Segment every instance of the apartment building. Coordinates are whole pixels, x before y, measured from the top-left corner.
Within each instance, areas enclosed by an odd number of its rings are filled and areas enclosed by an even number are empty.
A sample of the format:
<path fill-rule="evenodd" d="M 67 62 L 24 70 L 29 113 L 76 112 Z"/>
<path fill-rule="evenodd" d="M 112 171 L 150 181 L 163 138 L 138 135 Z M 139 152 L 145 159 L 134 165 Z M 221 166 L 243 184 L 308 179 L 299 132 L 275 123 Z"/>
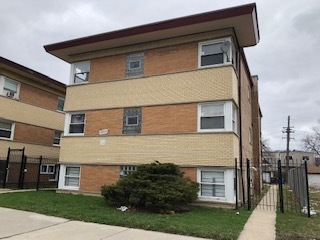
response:
<path fill-rule="evenodd" d="M 15 149 L 20 149 L 25 148 L 25 154 L 31 156 L 40 156 L 40 155 L 57 158 L 59 155 L 60 136 L 64 128 L 64 116 L 63 109 L 66 89 L 65 85 L 40 73 L 4 58 L 0 56 L 0 151 L 0 159 L 6 159 L 8 148 Z"/>
<path fill-rule="evenodd" d="M 254 121 L 261 121 L 253 105 L 258 106 L 257 98 L 252 98 L 254 81 L 251 76 L 244 52 L 245 47 L 255 46 L 259 41 L 256 5 L 250 4 L 231 8 L 198 14 L 100 34 L 48 45 L 44 47 L 47 52 L 71 64 L 70 82 L 67 88 L 65 107 L 66 116 L 64 134 L 61 140 L 59 189 L 83 192 L 99 193 L 102 185 L 114 184 L 123 176 L 136 169 L 139 165 L 156 161 L 178 164 L 189 178 L 200 183 L 199 200 L 234 204 L 236 200 L 234 179 L 235 175 L 235 158 L 253 158 L 254 141 L 260 141 L 255 133 Z"/>

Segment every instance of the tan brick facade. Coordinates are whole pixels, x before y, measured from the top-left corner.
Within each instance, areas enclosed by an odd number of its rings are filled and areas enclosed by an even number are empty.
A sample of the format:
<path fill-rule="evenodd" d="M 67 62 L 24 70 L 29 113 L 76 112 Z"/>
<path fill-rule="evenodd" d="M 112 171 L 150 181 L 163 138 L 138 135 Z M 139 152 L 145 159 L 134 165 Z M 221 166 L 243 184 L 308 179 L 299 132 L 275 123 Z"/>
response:
<path fill-rule="evenodd" d="M 56 129 L 62 131 L 63 131 L 64 121 L 64 114 L 35 106 L 15 100 L 10 99 L 2 96 L 0 96 L 0 101 L 1 117 L 8 120 L 15 121 L 38 126 L 46 128 Z"/>
<path fill-rule="evenodd" d="M 200 69 L 195 71 L 185 72 L 140 78 L 121 81 L 107 82 L 92 84 L 76 85 L 68 87 L 65 111 L 76 111 L 128 107 L 162 105 L 168 104 L 198 102 L 232 99 L 237 103 L 238 98 L 234 90 L 238 85 L 233 66 L 224 66 L 226 67 Z M 87 101 L 79 101 L 79 96 L 80 96 Z"/>
<path fill-rule="evenodd" d="M 25 154 L 28 156 L 39 156 L 41 155 L 45 157 L 53 157 L 55 158 L 59 156 L 60 148 L 58 148 L 60 147 L 39 145 L 37 144 L 23 143 L 6 140 L 1 140 L 0 151 L 0 157 L 6 157 L 7 155 L 8 149 L 9 147 L 13 149 L 21 149 L 25 147 Z"/>
<path fill-rule="evenodd" d="M 109 136 L 93 137 L 64 137 L 61 139 L 60 164 L 120 164 L 137 165 L 156 161 L 174 163 L 183 166 L 234 166 L 234 158 L 239 156 L 239 146 L 238 137 L 233 133 L 215 133 L 203 134 L 199 133 L 197 134 L 186 134 L 142 135 Z"/>

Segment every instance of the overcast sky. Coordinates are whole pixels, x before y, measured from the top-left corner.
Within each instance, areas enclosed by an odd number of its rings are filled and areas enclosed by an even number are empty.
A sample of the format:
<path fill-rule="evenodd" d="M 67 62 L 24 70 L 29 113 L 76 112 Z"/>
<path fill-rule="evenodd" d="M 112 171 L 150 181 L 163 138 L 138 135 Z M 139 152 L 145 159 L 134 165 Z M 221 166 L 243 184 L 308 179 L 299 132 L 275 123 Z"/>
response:
<path fill-rule="evenodd" d="M 285 135 L 282 131 L 287 124 L 287 116 L 291 115 L 291 122 L 295 132 L 290 143 L 291 149 L 302 149 L 301 139 L 318 123 L 320 108 L 320 66 L 318 56 L 320 52 L 320 0 L 256 0 L 260 35 L 260 43 L 256 46 L 245 49 L 251 73 L 259 76 L 259 83 L 260 105 L 263 113 L 262 128 L 263 137 L 268 139 L 272 149 L 285 150 L 286 144 Z M 1 31 L 0 44 L 0 55 L 8 59 L 49 76 L 54 79 L 66 83 L 69 79 L 69 64 L 45 52 L 44 45 L 81 37 L 173 18 L 245 4 L 253 2 L 244 0 L 163 0 L 159 1 L 145 0 L 123 0 L 119 1 L 103 0 L 56 0 L 52 1 L 36 0 L 1 0 L 0 5 L 0 27 Z"/>

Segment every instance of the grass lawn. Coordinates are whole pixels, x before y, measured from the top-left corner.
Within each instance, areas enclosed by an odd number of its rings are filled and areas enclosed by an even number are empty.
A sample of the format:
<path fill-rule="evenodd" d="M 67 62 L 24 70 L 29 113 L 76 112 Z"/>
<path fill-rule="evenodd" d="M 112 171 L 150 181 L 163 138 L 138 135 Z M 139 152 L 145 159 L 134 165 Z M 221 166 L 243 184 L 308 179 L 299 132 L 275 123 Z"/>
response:
<path fill-rule="evenodd" d="M 168 215 L 145 213 L 136 211 L 128 212 L 122 212 L 106 202 L 104 198 L 100 197 L 66 194 L 58 194 L 53 191 L 39 191 L 37 192 L 30 192 L 8 193 L 0 194 L 0 206 L 28 211 L 75 220 L 135 228 L 185 235 L 221 240 L 224 239 L 237 239 L 251 213 L 245 210 L 241 210 L 239 215 L 236 214 L 236 210 L 217 209 L 198 207 L 194 207 L 191 212 Z"/>
<path fill-rule="evenodd" d="M 317 211 L 317 215 L 314 215 L 309 218 L 308 219 L 307 215 L 299 212 L 291 211 L 293 212 L 287 211 L 283 214 L 278 211 L 277 213 L 276 228 L 277 240 L 298 239 L 309 240 L 320 239 L 320 191 L 310 191 L 310 202 L 311 206 Z"/>

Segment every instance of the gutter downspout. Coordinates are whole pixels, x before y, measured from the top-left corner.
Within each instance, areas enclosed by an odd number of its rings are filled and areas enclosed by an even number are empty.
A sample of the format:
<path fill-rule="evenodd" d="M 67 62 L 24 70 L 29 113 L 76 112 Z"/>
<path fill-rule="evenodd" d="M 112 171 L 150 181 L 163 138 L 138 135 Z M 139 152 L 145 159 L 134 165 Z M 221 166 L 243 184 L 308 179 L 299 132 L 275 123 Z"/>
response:
<path fill-rule="evenodd" d="M 244 186 L 243 173 L 243 160 L 242 141 L 242 113 L 241 108 L 242 110 L 241 101 L 241 61 L 242 63 L 241 59 L 243 54 L 240 51 L 243 51 L 243 49 L 239 49 L 239 70 L 239 80 L 238 93 L 239 111 L 239 147 L 240 153 L 239 151 L 240 164 L 241 178 L 242 196 L 242 204 L 246 203 L 245 202 Z"/>

